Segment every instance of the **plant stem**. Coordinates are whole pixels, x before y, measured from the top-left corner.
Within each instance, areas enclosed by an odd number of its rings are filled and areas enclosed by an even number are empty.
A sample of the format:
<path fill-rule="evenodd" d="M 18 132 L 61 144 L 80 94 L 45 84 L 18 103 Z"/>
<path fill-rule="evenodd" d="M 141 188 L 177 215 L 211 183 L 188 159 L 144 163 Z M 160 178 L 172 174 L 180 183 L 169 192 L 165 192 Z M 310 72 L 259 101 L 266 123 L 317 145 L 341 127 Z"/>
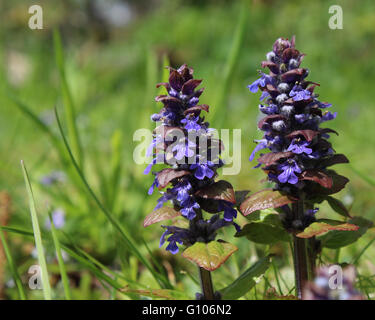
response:
<path fill-rule="evenodd" d="M 213 300 L 215 299 L 211 275 L 211 272 L 201 267 L 198 267 L 199 271 L 201 287 L 202 289 L 203 299 L 206 300 Z M 196 223 L 203 218 L 203 215 L 201 210 L 200 209 L 197 213 L 196 218 L 190 223 Z"/>
<path fill-rule="evenodd" d="M 308 271 L 307 248 L 307 244 L 306 239 L 295 237 L 297 236 L 293 235 L 293 255 L 295 276 L 296 294 L 298 298 L 303 299 L 303 292 L 304 286 L 308 278 L 309 273 Z M 293 204 L 293 208 L 294 218 L 302 221 L 304 213 L 304 205 L 303 200 L 299 200 L 299 201 Z"/>
<path fill-rule="evenodd" d="M 200 267 L 199 268 L 200 279 L 202 291 L 204 300 L 215 300 L 213 287 L 212 283 L 211 272 Z"/>

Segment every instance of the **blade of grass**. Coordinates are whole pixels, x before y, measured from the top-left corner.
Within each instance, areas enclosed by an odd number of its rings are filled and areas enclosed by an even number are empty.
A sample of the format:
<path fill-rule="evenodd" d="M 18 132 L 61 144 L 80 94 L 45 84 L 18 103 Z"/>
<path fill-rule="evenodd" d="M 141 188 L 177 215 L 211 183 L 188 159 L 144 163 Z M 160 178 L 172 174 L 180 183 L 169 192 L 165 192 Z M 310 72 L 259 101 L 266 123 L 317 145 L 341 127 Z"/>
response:
<path fill-rule="evenodd" d="M 49 216 L 52 236 L 55 248 L 61 277 L 64 290 L 64 292 L 66 300 L 71 300 L 71 293 L 69 285 L 69 279 L 67 275 L 65 264 L 63 258 L 62 259 L 61 248 L 60 243 L 58 238 L 56 228 L 55 228 L 51 214 L 51 212 L 49 212 Z"/>
<path fill-rule="evenodd" d="M 83 154 L 79 134 L 77 129 L 76 122 L 75 108 L 70 89 L 66 78 L 65 69 L 65 65 L 61 37 L 59 32 L 56 28 L 53 32 L 53 36 L 55 55 L 56 63 L 59 71 L 61 86 L 62 95 L 64 104 L 67 123 L 68 132 L 69 140 L 71 144 L 72 151 L 75 156 L 77 162 L 83 171 Z"/>
<path fill-rule="evenodd" d="M 0 227 L 0 237 L 4 250 L 6 258 L 7 258 L 12 275 L 17 287 L 20 299 L 22 300 L 26 300 L 26 296 L 20 276 L 15 265 L 8 246 L 1 226 Z"/>
<path fill-rule="evenodd" d="M 112 151 L 111 162 L 110 168 L 111 167 L 110 183 L 109 186 L 110 190 L 109 197 L 110 195 L 109 204 L 109 210 L 112 211 L 115 207 L 119 190 L 121 171 L 122 173 L 122 134 L 120 130 L 116 130 L 113 135 L 111 139 L 111 147 Z"/>
<path fill-rule="evenodd" d="M 23 160 L 21 160 L 21 165 L 23 173 L 29 201 L 29 205 L 32 223 L 36 248 L 37 249 L 39 265 L 41 269 L 42 284 L 43 292 L 45 300 L 51 300 L 51 290 L 49 282 L 47 267 L 46 262 L 40 229 L 39 226 L 38 220 L 35 203 L 31 186 L 26 168 L 24 164 Z"/>
<path fill-rule="evenodd" d="M 369 242 L 361 251 L 353 260 L 351 264 L 356 265 L 361 257 L 370 246 L 375 242 L 375 238 L 374 238 L 369 241 Z"/>
<path fill-rule="evenodd" d="M 167 279 L 158 273 L 153 269 L 151 265 L 141 253 L 138 249 L 128 233 L 121 225 L 117 219 L 107 210 L 99 200 L 89 185 L 83 173 L 79 167 L 72 153 L 63 131 L 59 117 L 55 107 L 55 114 L 59 129 L 65 145 L 67 151 L 73 164 L 83 183 L 87 191 L 91 196 L 99 208 L 105 215 L 109 221 L 113 226 L 120 234 L 122 239 L 128 248 L 139 260 L 151 273 L 157 282 L 167 287 L 171 288 L 171 285 Z"/>
<path fill-rule="evenodd" d="M 228 117 L 226 117 L 228 110 L 226 106 L 232 76 L 235 69 L 243 42 L 246 26 L 248 18 L 248 10 L 247 1 L 243 0 L 240 6 L 240 14 L 237 26 L 234 35 L 233 40 L 227 60 L 225 64 L 221 87 L 218 91 L 218 95 L 214 105 L 216 107 L 211 110 L 210 109 L 211 117 L 215 122 L 217 127 L 221 127 L 222 122 Z"/>

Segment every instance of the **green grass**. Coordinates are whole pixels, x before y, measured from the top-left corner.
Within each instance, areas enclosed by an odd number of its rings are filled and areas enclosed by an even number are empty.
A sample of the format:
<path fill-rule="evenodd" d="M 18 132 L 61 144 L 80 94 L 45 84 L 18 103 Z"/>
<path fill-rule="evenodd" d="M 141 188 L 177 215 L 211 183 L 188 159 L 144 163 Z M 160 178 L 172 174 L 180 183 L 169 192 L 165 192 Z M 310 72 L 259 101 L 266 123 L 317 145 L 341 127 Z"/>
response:
<path fill-rule="evenodd" d="M 42 283 L 43 293 L 45 300 L 51 300 L 52 295 L 51 294 L 51 289 L 49 281 L 49 277 L 47 267 L 43 244 L 42 243 L 42 238 L 38 220 L 37 212 L 32 189 L 26 168 L 24 163 L 21 159 L 21 164 L 22 170 L 24 177 L 26 188 L 29 201 L 29 205 L 33 230 L 34 237 L 35 241 L 35 244 L 37 251 L 39 265 L 41 269 L 41 279 Z"/>

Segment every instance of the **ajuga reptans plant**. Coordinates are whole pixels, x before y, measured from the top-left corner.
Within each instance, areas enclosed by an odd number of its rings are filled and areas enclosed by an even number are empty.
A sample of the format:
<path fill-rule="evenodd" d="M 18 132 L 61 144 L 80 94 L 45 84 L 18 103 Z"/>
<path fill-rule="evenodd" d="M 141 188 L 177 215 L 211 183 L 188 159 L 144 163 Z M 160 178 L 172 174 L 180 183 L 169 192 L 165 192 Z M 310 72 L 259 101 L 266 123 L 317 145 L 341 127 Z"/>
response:
<path fill-rule="evenodd" d="M 214 131 L 201 113 L 209 111 L 209 106 L 199 104 L 199 98 L 204 89 L 197 89 L 202 80 L 193 79 L 193 69 L 183 64 L 178 70 L 170 68 L 169 82 L 157 84 L 157 87 L 164 86 L 167 94 L 157 96 L 155 101 L 163 103 L 163 108 L 150 118 L 158 124 L 154 132 L 154 137 L 147 153 L 154 158 L 145 171 L 145 175 L 149 173 L 154 165 L 163 164 L 169 166 L 159 171 L 154 171 L 155 179 L 148 193 L 152 194 L 156 187 L 160 190 L 161 195 L 153 212 L 145 218 L 144 226 L 157 222 L 182 217 L 184 221 L 178 221 L 185 226 L 169 225 L 162 225 L 164 231 L 160 240 L 160 246 L 167 242 L 166 249 L 175 255 L 181 246 L 188 247 L 183 251 L 183 256 L 199 265 L 202 285 L 203 295 L 197 295 L 205 299 L 211 299 L 215 297 L 212 287 L 210 272 L 218 267 L 237 249 L 234 245 L 221 241 L 215 241 L 219 229 L 231 225 L 235 227 L 238 232 L 239 228 L 233 221 L 238 212 L 233 208 L 235 201 L 234 192 L 231 185 L 223 180 L 214 182 L 218 175 L 216 170 L 224 165 L 220 157 L 220 153 L 223 147 L 221 141 L 215 138 Z M 207 257 L 202 256 L 202 246 L 208 252 L 212 251 L 213 256 L 220 254 L 216 262 L 207 261 Z M 203 215 L 203 210 L 210 213 L 207 219 Z M 171 202 L 171 206 L 166 206 L 167 202 Z"/>
<path fill-rule="evenodd" d="M 349 213 L 340 201 L 330 196 L 344 188 L 348 181 L 346 177 L 338 174 L 330 167 L 334 165 L 349 162 L 345 155 L 336 153 L 329 140 L 330 135 L 338 133 L 321 125 L 336 118 L 337 113 L 328 111 L 332 104 L 319 100 L 315 90 L 320 84 L 306 80 L 309 70 L 300 66 L 305 55 L 295 49 L 295 37 L 291 41 L 281 38 L 276 40 L 271 51 L 267 53 L 266 60 L 261 63 L 260 77 L 247 87 L 253 93 L 261 91 L 259 110 L 265 116 L 258 122 L 258 127 L 264 134 L 261 140 L 254 140 L 257 144 L 250 157 L 251 162 L 259 151 L 258 166 L 266 173 L 268 181 L 273 184 L 273 188 L 261 191 L 247 198 L 240 206 L 242 214 L 248 215 L 258 209 L 276 208 L 279 214 L 276 219 L 269 219 L 274 227 L 278 226 L 293 236 L 293 251 L 297 294 L 301 298 L 303 285 L 313 273 L 316 256 L 324 246 L 334 246 L 331 241 L 335 234 L 331 234 L 331 240 L 316 237 L 329 231 L 341 232 L 348 230 L 355 232 L 358 228 L 356 221 L 349 221 L 354 223 L 321 222 L 316 217 L 318 209 L 317 204 L 325 200 L 339 213 L 347 218 L 351 218 Z M 249 225 L 240 233 L 255 241 L 251 236 L 253 228 Z M 273 237 L 288 241 L 288 237 L 281 232 Z"/>

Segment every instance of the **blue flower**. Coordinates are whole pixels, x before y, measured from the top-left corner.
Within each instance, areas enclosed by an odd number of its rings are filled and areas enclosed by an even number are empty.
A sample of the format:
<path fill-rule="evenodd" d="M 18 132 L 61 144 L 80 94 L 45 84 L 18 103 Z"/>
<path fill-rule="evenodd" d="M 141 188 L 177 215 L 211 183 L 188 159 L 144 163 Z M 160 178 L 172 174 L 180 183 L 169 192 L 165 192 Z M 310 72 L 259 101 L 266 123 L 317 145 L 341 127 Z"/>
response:
<path fill-rule="evenodd" d="M 190 198 L 183 203 L 183 208 L 180 210 L 183 216 L 190 220 L 194 219 L 196 215 L 196 210 L 200 209 L 200 207 L 198 203 L 191 197 L 188 197 Z"/>
<path fill-rule="evenodd" d="M 288 148 L 287 151 L 291 151 L 296 154 L 300 154 L 304 153 L 306 154 L 310 154 L 312 153 L 312 149 L 307 147 L 310 143 L 307 141 L 302 140 L 297 138 L 298 139 L 293 139 L 292 142 Z"/>
<path fill-rule="evenodd" d="M 268 105 L 270 106 L 265 106 L 261 104 L 259 106 L 259 110 L 263 113 L 269 115 L 277 113 L 278 109 L 277 105 L 273 104 Z"/>
<path fill-rule="evenodd" d="M 190 169 L 195 170 L 194 174 L 197 179 L 202 180 L 206 177 L 211 178 L 214 176 L 214 171 L 210 169 L 216 165 L 213 162 L 209 161 L 205 162 L 207 163 L 200 163 L 192 164 L 190 167 Z"/>
<path fill-rule="evenodd" d="M 171 190 L 172 189 L 167 189 L 167 191 L 163 193 L 162 197 L 161 197 L 156 201 L 158 202 L 154 210 L 159 209 L 163 207 L 164 203 L 170 200 L 173 200 L 175 196 L 174 194 L 170 192 Z"/>
<path fill-rule="evenodd" d="M 173 146 L 172 151 L 176 153 L 174 157 L 177 160 L 181 160 L 185 157 L 191 157 L 193 156 L 195 152 L 190 148 L 195 148 L 196 146 L 196 144 L 187 138 L 184 138 L 184 139 L 175 145 Z"/>
<path fill-rule="evenodd" d="M 292 99 L 295 101 L 307 100 L 311 98 L 311 94 L 309 90 L 303 89 L 301 86 L 295 85 L 289 94 L 289 96 L 294 98 Z"/>
<path fill-rule="evenodd" d="M 261 139 L 263 140 L 256 140 L 254 141 L 258 143 L 257 145 L 252 152 L 249 158 L 250 163 L 254 158 L 256 153 L 261 150 L 267 148 L 268 143 L 266 139 Z"/>
<path fill-rule="evenodd" d="M 187 181 L 183 181 L 183 182 L 177 184 L 173 189 L 175 190 L 176 194 L 176 199 L 182 203 L 183 203 L 189 199 L 190 197 L 189 192 L 190 192 L 192 188 L 191 184 Z"/>
<path fill-rule="evenodd" d="M 166 226 L 162 225 L 163 228 L 166 228 L 166 230 L 162 235 L 160 239 L 159 247 L 163 247 L 162 246 L 167 240 L 169 243 L 166 248 L 166 250 L 172 252 L 170 253 L 174 254 L 178 253 L 179 249 L 177 245 L 177 243 L 179 244 L 183 244 L 183 241 L 187 238 L 188 234 L 188 230 L 181 228 L 173 226 Z M 168 239 L 165 238 L 169 235 Z"/>
<path fill-rule="evenodd" d="M 268 84 L 272 84 L 274 80 L 273 79 L 272 77 L 263 73 L 262 74 L 261 78 L 260 78 L 256 80 L 250 85 L 248 85 L 249 90 L 254 93 L 258 92 L 259 86 L 264 87 Z"/>
<path fill-rule="evenodd" d="M 224 212 L 224 220 L 230 222 L 232 222 L 234 218 L 238 217 L 237 216 L 237 212 L 236 209 L 234 209 L 232 204 L 228 202 L 224 201 L 221 201 L 219 204 L 219 210 L 223 210 Z"/>
<path fill-rule="evenodd" d="M 337 115 L 337 112 L 334 112 L 332 115 L 332 113 L 328 111 L 329 112 L 324 113 L 322 117 L 321 118 L 321 122 L 323 122 L 335 119 Z"/>
<path fill-rule="evenodd" d="M 198 131 L 201 129 L 201 125 L 199 123 L 198 125 L 199 117 L 200 116 L 192 117 L 190 115 L 180 121 L 182 122 L 180 123 L 185 124 L 184 128 L 188 130 L 194 130 Z"/>
<path fill-rule="evenodd" d="M 154 181 L 150 187 L 148 191 L 148 195 L 152 195 L 152 194 L 154 190 L 154 188 L 159 186 L 157 178 L 155 178 Z"/>
<path fill-rule="evenodd" d="M 278 180 L 282 183 L 287 183 L 294 184 L 298 183 L 298 178 L 295 173 L 301 173 L 301 170 L 295 161 L 291 159 L 290 159 L 285 162 L 279 165 L 278 169 L 283 171 L 282 173 L 277 176 Z"/>

